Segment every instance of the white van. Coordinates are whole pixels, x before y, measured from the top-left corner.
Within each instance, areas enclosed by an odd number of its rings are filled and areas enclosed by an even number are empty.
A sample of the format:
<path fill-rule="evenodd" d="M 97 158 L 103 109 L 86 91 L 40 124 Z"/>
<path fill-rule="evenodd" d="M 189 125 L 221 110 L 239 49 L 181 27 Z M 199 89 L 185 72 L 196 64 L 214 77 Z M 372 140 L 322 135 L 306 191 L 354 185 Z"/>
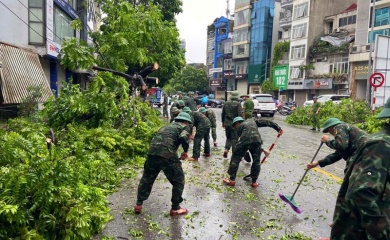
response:
<path fill-rule="evenodd" d="M 317 101 L 321 103 L 324 103 L 328 101 L 332 101 L 333 103 L 338 104 L 340 103 L 342 99 L 350 98 L 350 96 L 348 95 L 340 95 L 332 94 L 329 94 L 325 95 L 319 95 Z M 313 100 L 308 100 L 304 102 L 303 106 L 309 106 L 313 104 L 314 103 Z"/>
<path fill-rule="evenodd" d="M 268 94 L 255 94 L 256 100 L 259 102 L 257 106 L 254 106 L 254 110 L 258 112 L 260 112 L 261 115 L 267 115 L 271 117 L 273 117 L 276 111 L 276 105 L 272 95 Z"/>

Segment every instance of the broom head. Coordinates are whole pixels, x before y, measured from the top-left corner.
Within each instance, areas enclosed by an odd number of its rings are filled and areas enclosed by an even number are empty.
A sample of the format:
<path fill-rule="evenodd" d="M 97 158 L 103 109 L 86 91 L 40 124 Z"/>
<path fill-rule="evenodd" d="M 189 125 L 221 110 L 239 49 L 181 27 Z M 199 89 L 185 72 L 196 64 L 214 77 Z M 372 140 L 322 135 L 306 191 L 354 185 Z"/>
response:
<path fill-rule="evenodd" d="M 293 198 L 290 196 L 284 195 L 281 193 L 278 194 L 281 199 L 285 202 L 289 204 L 294 211 L 299 214 L 302 213 L 302 210 L 300 210 Z"/>

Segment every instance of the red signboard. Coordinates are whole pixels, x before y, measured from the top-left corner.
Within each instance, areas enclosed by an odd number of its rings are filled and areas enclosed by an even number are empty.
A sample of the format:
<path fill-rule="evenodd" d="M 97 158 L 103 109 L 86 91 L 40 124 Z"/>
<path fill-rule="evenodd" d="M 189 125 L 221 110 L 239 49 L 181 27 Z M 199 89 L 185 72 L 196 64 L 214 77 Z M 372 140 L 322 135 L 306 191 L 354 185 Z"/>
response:
<path fill-rule="evenodd" d="M 211 79 L 210 82 L 210 86 L 221 86 L 222 82 L 222 79 Z"/>

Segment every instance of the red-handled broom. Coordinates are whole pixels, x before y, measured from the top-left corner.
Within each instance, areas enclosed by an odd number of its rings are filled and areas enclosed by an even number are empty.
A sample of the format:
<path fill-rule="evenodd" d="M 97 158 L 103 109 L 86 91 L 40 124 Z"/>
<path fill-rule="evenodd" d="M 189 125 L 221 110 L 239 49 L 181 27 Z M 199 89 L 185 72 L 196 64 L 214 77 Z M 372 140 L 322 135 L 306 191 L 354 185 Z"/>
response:
<path fill-rule="evenodd" d="M 289 204 L 293 210 L 299 214 L 302 213 L 302 209 L 301 211 L 294 200 L 294 197 L 304 178 L 309 170 L 310 169 L 307 169 L 301 179 L 292 196 L 288 196 L 281 193 L 278 194 L 281 199 L 285 202 Z M 312 163 L 316 157 L 323 144 L 323 142 L 322 141 L 316 152 L 313 158 L 310 163 Z"/>
<path fill-rule="evenodd" d="M 274 147 L 274 146 L 282 134 L 280 133 L 279 132 L 275 140 L 272 144 L 270 148 L 269 149 L 270 153 Z M 250 174 L 246 176 L 243 179 L 247 181 L 250 180 Z M 261 164 L 263 164 L 267 157 L 268 156 L 264 156 L 261 162 Z M 251 155 L 249 151 L 248 152 L 248 153 L 253 164 L 253 160 Z"/>

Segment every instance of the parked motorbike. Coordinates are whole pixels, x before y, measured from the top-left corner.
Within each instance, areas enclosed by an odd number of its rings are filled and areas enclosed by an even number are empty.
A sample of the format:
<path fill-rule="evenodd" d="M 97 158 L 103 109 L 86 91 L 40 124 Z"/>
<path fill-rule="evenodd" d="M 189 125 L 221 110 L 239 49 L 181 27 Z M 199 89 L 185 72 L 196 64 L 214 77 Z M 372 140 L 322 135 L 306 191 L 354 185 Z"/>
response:
<path fill-rule="evenodd" d="M 278 104 L 276 108 L 277 112 L 278 112 L 282 115 L 284 116 L 289 115 L 290 115 L 295 111 L 296 107 L 296 103 L 294 102 L 286 102 L 284 105 L 281 103 Z"/>

